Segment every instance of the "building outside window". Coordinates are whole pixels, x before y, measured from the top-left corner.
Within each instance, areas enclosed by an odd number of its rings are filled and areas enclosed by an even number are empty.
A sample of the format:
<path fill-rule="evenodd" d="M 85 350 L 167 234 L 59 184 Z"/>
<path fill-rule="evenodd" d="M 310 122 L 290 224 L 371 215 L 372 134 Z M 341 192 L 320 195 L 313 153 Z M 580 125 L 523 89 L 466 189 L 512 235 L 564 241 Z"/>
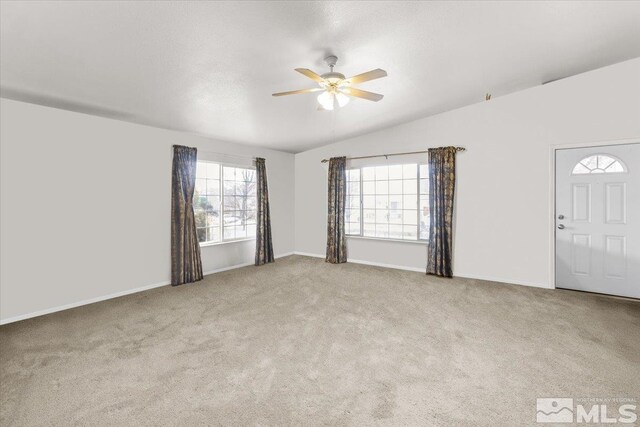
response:
<path fill-rule="evenodd" d="M 430 217 L 428 199 L 429 193 L 428 168 L 427 164 L 409 164 L 374 166 L 347 169 L 347 197 L 345 213 L 345 230 L 347 235 L 384 239 L 416 241 L 428 240 Z"/>
<path fill-rule="evenodd" d="M 225 165 L 216 162 L 198 161 L 196 175 L 196 185 L 193 202 L 198 240 L 202 244 L 207 244 L 255 238 L 257 208 L 256 191 L 256 174 L 254 168 L 240 167 Z"/>

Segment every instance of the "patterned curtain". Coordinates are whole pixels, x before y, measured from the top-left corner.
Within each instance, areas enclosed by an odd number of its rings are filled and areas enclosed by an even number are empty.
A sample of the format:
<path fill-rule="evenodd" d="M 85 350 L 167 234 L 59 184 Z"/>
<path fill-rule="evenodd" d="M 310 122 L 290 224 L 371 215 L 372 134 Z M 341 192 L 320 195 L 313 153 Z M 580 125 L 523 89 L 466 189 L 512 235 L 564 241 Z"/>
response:
<path fill-rule="evenodd" d="M 171 232 L 171 247 L 172 267 L 171 284 L 174 286 L 201 280 L 203 276 L 199 243 L 197 238 L 193 205 L 193 198 L 195 186 L 197 159 L 197 149 L 183 146 L 173 145 L 172 193 Z"/>
<path fill-rule="evenodd" d="M 256 158 L 257 188 L 257 216 L 256 239 L 256 244 L 255 265 L 257 266 L 269 263 L 274 262 L 274 257 L 272 245 L 272 239 L 270 217 L 269 199 L 265 159 L 261 158 Z"/>
<path fill-rule="evenodd" d="M 429 206 L 431 217 L 429 235 L 427 268 L 426 272 L 437 276 L 452 277 L 452 226 L 454 203 L 456 147 L 442 147 L 429 149 L 428 154 L 429 175 L 430 181 Z"/>
<path fill-rule="evenodd" d="M 338 157 L 336 158 L 331 158 L 329 163 L 328 186 L 328 212 L 327 235 L 326 262 L 335 263 L 343 263 L 347 262 L 347 252 L 345 236 L 345 225 L 344 221 L 345 215 L 346 191 L 346 157 Z"/>

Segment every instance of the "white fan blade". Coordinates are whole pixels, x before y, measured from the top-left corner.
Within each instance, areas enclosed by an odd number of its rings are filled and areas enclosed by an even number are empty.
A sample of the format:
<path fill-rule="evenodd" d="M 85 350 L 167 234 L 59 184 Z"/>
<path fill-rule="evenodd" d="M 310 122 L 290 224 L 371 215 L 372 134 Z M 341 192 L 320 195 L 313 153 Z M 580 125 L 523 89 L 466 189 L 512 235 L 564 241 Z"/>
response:
<path fill-rule="evenodd" d="M 352 84 L 357 84 L 387 76 L 387 71 L 380 69 L 376 69 L 352 77 L 345 80 Z"/>
<path fill-rule="evenodd" d="M 319 83 L 325 83 L 325 79 L 324 79 L 319 75 L 312 71 L 308 69 L 301 68 L 297 68 L 294 70 Z"/>
<path fill-rule="evenodd" d="M 354 88 L 348 87 L 340 89 L 340 92 L 346 95 L 350 96 L 364 99 L 376 102 L 380 100 L 384 97 L 383 95 Z"/>

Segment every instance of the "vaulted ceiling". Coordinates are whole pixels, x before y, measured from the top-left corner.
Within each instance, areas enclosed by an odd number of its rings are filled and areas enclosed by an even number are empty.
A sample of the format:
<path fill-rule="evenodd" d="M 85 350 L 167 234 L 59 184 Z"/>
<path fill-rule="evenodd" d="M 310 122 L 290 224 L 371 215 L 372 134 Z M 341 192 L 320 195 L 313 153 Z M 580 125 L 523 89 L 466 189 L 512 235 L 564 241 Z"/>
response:
<path fill-rule="evenodd" d="M 349 2 L 45 2 L 28 1 L 1 3 L 0 86 L 5 97 L 176 130 L 188 131 L 219 139 L 296 152 L 484 100 L 486 91 L 497 96 L 640 56 L 640 2 L 403 2 L 399 1 Z M 272 98 L 273 92 L 313 87 L 315 83 L 292 70 L 299 66 L 321 73 L 328 71 L 322 59 L 330 53 L 340 57 L 335 70 L 349 76 L 379 67 L 388 71 L 388 77 L 362 84 L 360 88 L 386 95 L 379 103 L 357 99 L 335 112 L 318 112 L 314 94 Z"/>

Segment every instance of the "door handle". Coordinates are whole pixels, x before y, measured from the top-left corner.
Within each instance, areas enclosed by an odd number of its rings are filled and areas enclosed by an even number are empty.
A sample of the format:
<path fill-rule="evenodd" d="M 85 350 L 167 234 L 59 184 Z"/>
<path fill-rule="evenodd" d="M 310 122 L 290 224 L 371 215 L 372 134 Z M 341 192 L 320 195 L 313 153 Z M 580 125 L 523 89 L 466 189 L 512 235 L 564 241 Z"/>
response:
<path fill-rule="evenodd" d="M 562 224 L 560 224 L 556 227 L 561 230 L 566 228 L 565 227 L 563 224 Z"/>

